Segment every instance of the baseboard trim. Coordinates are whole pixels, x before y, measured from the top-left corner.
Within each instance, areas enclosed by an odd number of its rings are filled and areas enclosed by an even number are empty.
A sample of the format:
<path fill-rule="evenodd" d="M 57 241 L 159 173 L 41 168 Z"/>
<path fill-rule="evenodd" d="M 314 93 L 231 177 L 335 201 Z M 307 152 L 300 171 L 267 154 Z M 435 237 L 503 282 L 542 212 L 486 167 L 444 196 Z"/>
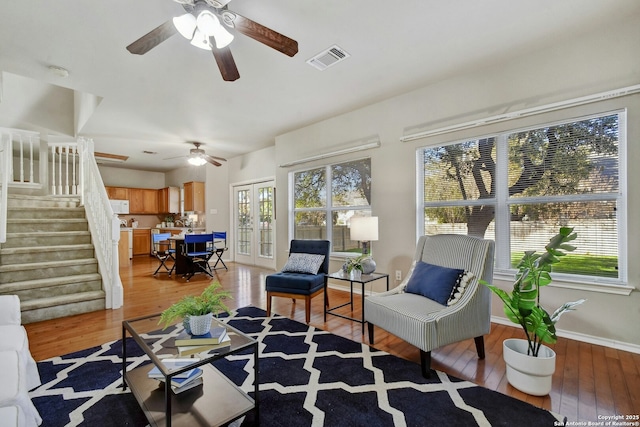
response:
<path fill-rule="evenodd" d="M 633 353 L 640 354 L 640 345 L 618 341 L 581 333 L 557 329 L 556 330 L 556 334 L 560 337 L 566 338 L 574 340 L 616 349 Z M 508 319 L 496 316 L 491 316 L 491 322 L 507 326 L 520 328 Z"/>

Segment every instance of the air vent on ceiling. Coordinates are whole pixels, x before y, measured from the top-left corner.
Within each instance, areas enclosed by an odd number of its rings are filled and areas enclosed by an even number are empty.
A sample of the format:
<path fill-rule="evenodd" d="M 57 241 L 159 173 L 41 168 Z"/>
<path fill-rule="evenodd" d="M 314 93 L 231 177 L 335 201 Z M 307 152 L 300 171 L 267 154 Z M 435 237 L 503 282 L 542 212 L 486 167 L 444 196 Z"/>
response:
<path fill-rule="evenodd" d="M 316 55 L 312 58 L 306 61 L 310 65 L 322 71 L 342 61 L 351 56 L 345 51 L 336 45 L 334 45 L 328 49 Z"/>

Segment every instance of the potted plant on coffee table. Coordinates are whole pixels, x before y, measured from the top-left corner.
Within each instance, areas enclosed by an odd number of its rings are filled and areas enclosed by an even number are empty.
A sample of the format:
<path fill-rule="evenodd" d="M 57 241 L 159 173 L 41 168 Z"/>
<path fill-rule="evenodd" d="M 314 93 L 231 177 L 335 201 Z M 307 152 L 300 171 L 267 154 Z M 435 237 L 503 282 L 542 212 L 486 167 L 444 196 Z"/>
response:
<path fill-rule="evenodd" d="M 214 281 L 197 296 L 189 295 L 185 296 L 162 312 L 159 322 L 166 328 L 178 319 L 182 318 L 184 326 L 188 333 L 195 335 L 202 335 L 209 332 L 213 315 L 217 315 L 222 311 L 226 312 L 230 314 L 229 308 L 222 302 L 227 299 L 232 299 L 231 293 L 223 289 L 219 282 Z"/>
<path fill-rule="evenodd" d="M 563 313 L 574 310 L 576 306 L 583 303 L 584 299 L 563 304 L 551 316 L 540 304 L 540 288 L 551 283 L 552 279 L 550 274 L 552 265 L 559 262 L 566 252 L 574 251 L 575 247 L 570 244 L 577 236 L 570 227 L 561 227 L 559 233 L 552 237 L 545 247 L 545 253 L 539 254 L 534 251 L 526 251 L 518 265 L 512 292 L 510 294 L 494 285 L 480 281 L 487 286 L 503 301 L 505 314 L 512 322 L 519 324 L 527 339 L 506 339 L 503 344 L 503 354 L 507 367 L 507 379 L 512 386 L 526 393 L 539 396 L 548 394 L 551 389 L 551 379 L 555 369 L 555 352 L 542 343 L 552 344 L 557 342 L 555 325 Z"/>

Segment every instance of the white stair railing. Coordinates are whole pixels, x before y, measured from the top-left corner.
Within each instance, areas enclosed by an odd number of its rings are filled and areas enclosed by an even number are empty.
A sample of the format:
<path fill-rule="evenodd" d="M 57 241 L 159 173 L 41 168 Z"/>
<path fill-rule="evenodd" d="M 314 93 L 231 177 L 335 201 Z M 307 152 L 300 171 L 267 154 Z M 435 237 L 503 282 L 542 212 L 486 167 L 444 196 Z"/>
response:
<path fill-rule="evenodd" d="M 7 198 L 10 187 L 20 187 L 32 189 L 40 188 L 40 174 L 35 170 L 39 165 L 40 138 L 39 133 L 16 129 L 0 128 L 0 243 L 6 242 Z"/>
<path fill-rule="evenodd" d="M 120 224 L 110 205 L 104 185 L 93 154 L 93 141 L 80 138 L 78 142 L 78 154 L 80 159 L 78 172 L 81 191 L 81 201 L 84 205 L 87 218 L 92 234 L 93 241 L 106 296 L 106 307 L 114 309 L 119 308 L 123 305 L 123 288 L 119 274 L 118 244 L 120 237 Z"/>
<path fill-rule="evenodd" d="M 2 138 L 0 141 L 0 244 L 6 242 L 7 216 L 7 198 L 12 158 L 12 147 L 11 140 Z"/>
<path fill-rule="evenodd" d="M 78 174 L 80 159 L 78 148 L 78 143 L 74 142 L 66 143 L 49 143 L 48 145 L 51 155 L 51 169 L 50 194 L 59 196 L 72 195 L 79 195 L 79 181 Z"/>
<path fill-rule="evenodd" d="M 118 244 L 120 236 L 119 221 L 111 208 L 101 176 L 94 158 L 93 141 L 80 138 L 77 142 L 51 143 L 40 145 L 39 133 L 0 128 L 0 243 L 6 242 L 7 196 L 9 187 L 43 190 L 53 196 L 75 196 L 80 198 L 80 203 L 84 206 L 106 297 L 105 306 L 113 309 L 120 308 L 123 304 L 123 289 L 119 274 Z"/>

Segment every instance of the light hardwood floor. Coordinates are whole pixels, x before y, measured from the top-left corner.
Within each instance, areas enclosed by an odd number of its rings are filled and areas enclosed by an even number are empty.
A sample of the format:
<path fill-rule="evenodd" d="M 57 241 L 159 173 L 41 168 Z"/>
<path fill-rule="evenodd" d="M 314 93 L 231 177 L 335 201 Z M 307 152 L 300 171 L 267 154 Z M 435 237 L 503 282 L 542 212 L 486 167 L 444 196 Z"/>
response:
<path fill-rule="evenodd" d="M 598 421 L 598 415 L 623 415 L 640 413 L 640 355 L 561 338 L 554 347 L 557 354 L 557 369 L 553 379 L 553 391 L 546 397 L 529 396 L 516 390 L 507 383 L 502 355 L 502 341 L 509 337 L 521 337 L 518 328 L 494 324 L 491 333 L 485 338 L 486 360 L 478 360 L 473 340 L 467 340 L 432 351 L 432 368 L 436 369 L 566 416 L 569 420 Z M 132 265 L 120 269 L 124 290 L 124 308 L 84 314 L 26 325 L 32 353 L 37 361 L 79 350 L 121 338 L 121 320 L 160 312 L 183 295 L 199 293 L 211 281 L 201 275 L 195 277 L 188 283 L 181 279 L 168 278 L 166 274 L 152 277 L 157 263 L 152 257 L 135 257 Z M 264 289 L 264 277 L 272 271 L 228 262 L 229 270 L 218 270 L 215 275 L 222 285 L 233 293 L 234 299 L 228 304 L 232 309 L 250 305 L 266 309 L 266 295 Z M 312 303 L 311 325 L 359 342 L 367 342 L 366 335 L 361 335 L 361 324 L 330 315 L 325 323 L 323 319 L 323 298 L 315 297 Z M 416 348 L 376 327 L 375 347 L 419 364 L 419 353 Z M 304 304 L 300 301 L 294 305 L 291 299 L 274 298 L 273 312 L 304 322 Z M 348 300 L 348 293 L 330 289 L 329 295 L 332 307 Z M 354 316 L 360 318 L 359 299 L 354 304 Z"/>

